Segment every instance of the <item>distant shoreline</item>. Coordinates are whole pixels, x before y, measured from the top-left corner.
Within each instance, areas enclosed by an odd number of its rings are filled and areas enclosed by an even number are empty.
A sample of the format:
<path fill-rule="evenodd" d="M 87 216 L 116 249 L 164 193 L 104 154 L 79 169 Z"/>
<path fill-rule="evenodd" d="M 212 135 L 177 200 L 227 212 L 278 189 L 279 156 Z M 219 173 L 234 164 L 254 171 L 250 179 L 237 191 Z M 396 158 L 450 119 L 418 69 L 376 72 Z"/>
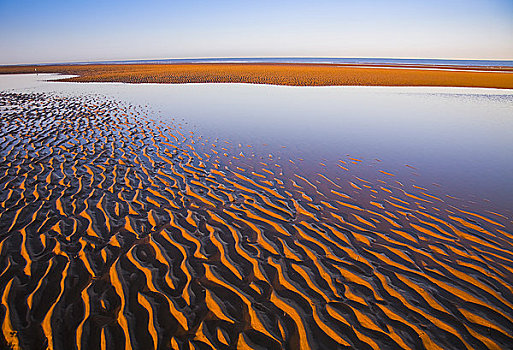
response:
<path fill-rule="evenodd" d="M 390 58 L 368 57 L 223 57 L 205 57 L 203 58 L 175 58 L 141 59 L 90 61 L 60 62 L 31 63 L 27 64 L 7 64 L 13 66 L 31 66 L 36 65 L 40 66 L 57 65 L 94 65 L 117 64 L 197 64 L 220 63 L 245 63 L 258 64 L 262 63 L 271 64 L 332 64 L 355 65 L 370 65 L 385 66 L 390 65 L 409 66 L 448 66 L 471 67 L 496 67 L 513 68 L 513 59 L 458 59 L 436 58 Z"/>
<path fill-rule="evenodd" d="M 174 84 L 193 83 L 243 83 L 300 86 L 427 86 L 450 87 L 468 87 L 513 89 L 513 67 L 490 67 L 443 65 L 355 64 L 305 63 L 192 63 L 166 64 L 160 63 L 140 64 L 104 64 L 8 66 L 0 66 L 0 74 L 41 73 L 56 73 L 76 76 L 76 77 L 58 80 L 69 82 L 112 82 L 135 83 L 170 83 Z"/>

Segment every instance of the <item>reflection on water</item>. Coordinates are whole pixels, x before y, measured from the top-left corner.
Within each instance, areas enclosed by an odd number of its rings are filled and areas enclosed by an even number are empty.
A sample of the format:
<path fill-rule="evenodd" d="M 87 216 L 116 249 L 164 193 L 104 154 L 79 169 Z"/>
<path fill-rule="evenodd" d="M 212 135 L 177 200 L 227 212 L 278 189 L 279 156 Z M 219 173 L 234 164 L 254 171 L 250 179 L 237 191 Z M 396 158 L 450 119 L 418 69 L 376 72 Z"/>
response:
<path fill-rule="evenodd" d="M 229 141 L 234 144 L 250 144 L 256 153 L 266 156 L 270 153 L 288 159 L 304 158 L 303 167 L 309 168 L 323 158 L 328 167 L 346 154 L 363 160 L 370 168 L 379 159 L 379 167 L 393 172 L 403 180 L 427 187 L 435 183 L 442 186 L 440 195 L 448 194 L 513 214 L 511 199 L 513 195 L 513 144 L 510 133 L 513 128 L 513 94 L 510 90 L 443 88 L 353 87 L 291 87 L 239 84 L 204 84 L 172 85 L 154 84 L 134 85 L 114 83 L 34 83 L 34 75 L 25 75 L 24 82 L 27 86 L 39 85 L 32 91 L 52 91 L 76 94 L 99 93 L 118 98 L 134 104 L 147 105 L 156 112 L 151 117 L 182 122 L 182 127 L 205 137 Z M 16 77 L 0 76 L 0 87 L 12 85 Z M 371 170 L 362 175 L 372 177 L 378 172 Z M 55 80 L 55 75 L 39 75 L 38 79 L 51 77 Z M 404 165 L 414 166 L 414 170 Z"/>
<path fill-rule="evenodd" d="M 232 85 L 192 85 L 188 86 L 44 83 L 0 78 L 3 91 L 17 83 L 15 91 L 0 94 L 0 274 L 2 343 L 27 348 L 83 349 L 90 348 L 322 348 L 504 348 L 513 341 L 513 251 L 512 217 L 510 204 L 512 143 L 507 134 L 511 127 L 512 94 L 493 90 L 355 88 L 302 88 Z"/>

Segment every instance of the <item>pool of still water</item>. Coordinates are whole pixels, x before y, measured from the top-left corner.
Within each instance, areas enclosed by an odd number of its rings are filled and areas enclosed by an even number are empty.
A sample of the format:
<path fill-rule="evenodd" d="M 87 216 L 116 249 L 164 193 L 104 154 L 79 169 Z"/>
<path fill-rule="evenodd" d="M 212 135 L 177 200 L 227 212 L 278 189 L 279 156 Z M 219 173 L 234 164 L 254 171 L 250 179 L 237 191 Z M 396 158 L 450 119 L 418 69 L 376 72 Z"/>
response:
<path fill-rule="evenodd" d="M 402 183 L 408 182 L 426 188 L 437 195 L 455 197 L 472 206 L 503 213 L 510 217 L 513 209 L 513 91 L 493 89 L 413 87 L 294 87 L 244 84 L 192 84 L 182 85 L 160 84 L 87 83 L 67 83 L 50 81 L 60 76 L 43 74 L 39 75 L 0 75 L 0 91 L 47 92 L 62 94 L 99 94 L 148 107 L 152 111 L 150 117 L 180 123 L 183 129 L 209 140 L 225 141 L 225 146 L 237 153 L 253 154 L 258 160 L 271 159 L 286 162 L 290 160 L 302 167 L 303 172 L 328 174 L 333 178 L 339 178 L 341 160 L 347 162 L 351 158 L 361 160 L 351 171 L 361 178 L 375 180 L 384 175 L 380 170 L 393 175 L 393 180 Z"/>

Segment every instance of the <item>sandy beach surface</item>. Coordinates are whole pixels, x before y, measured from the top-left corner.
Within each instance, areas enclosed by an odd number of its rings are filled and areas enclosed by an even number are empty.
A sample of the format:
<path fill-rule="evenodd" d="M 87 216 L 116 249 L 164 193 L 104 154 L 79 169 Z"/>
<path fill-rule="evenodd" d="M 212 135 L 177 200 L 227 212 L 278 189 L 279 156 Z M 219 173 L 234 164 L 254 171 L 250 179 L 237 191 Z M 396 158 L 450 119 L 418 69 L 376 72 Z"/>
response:
<path fill-rule="evenodd" d="M 379 182 L 349 175 L 365 162 L 355 158 L 339 159 L 340 178 L 309 174 L 292 160 L 254 157 L 253 148 L 210 139 L 186 131 L 184 124 L 151 120 L 145 108 L 98 96 L 64 96 L 56 94 L 1 92 L 0 99 L 0 276 L 3 325 L 0 335 L 0 347 L 32 349 L 170 348 L 307 349 L 368 348 L 393 349 L 504 348 L 513 341 L 512 235 L 511 219 L 499 213 L 476 213 L 465 207 L 450 205 L 451 198 L 437 195 L 419 186 L 404 187 L 394 174 L 383 171 Z"/>
<path fill-rule="evenodd" d="M 450 66 L 350 65 L 326 64 L 261 64 L 243 63 L 239 64 L 209 63 L 207 64 L 109 64 L 18 66 L 0 66 L 0 74 L 27 73 L 56 73 L 78 75 L 63 81 L 84 82 L 164 83 L 245 83 L 302 86 L 427 86 L 496 88 L 509 89 L 513 88 L 513 69 L 509 67 L 478 67 Z"/>

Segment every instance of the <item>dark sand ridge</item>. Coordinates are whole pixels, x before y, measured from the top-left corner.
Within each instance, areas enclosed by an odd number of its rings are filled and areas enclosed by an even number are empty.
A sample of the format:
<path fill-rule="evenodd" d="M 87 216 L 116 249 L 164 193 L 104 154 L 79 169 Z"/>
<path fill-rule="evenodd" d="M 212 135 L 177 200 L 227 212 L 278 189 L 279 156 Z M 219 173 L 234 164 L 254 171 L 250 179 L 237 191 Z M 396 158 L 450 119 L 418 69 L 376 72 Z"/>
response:
<path fill-rule="evenodd" d="M 145 116 L 146 110 L 97 96 L 65 97 L 59 95 L 0 93 L 0 296 L 1 347 L 65 349 L 181 349 L 200 348 L 333 349 L 351 347 L 361 349 L 442 349 L 507 348 L 513 341 L 513 221 L 499 213 L 478 213 L 449 204 L 451 199 L 431 194 L 427 189 L 399 183 L 385 168 L 376 183 L 352 175 L 355 168 L 366 165 L 360 160 L 346 157 L 337 162 L 338 178 L 329 178 L 321 173 L 307 177 L 293 161 L 255 158 L 250 147 L 210 141 L 183 129 L 179 123 L 154 122 Z"/>
<path fill-rule="evenodd" d="M 381 66 L 360 65 L 308 64 L 254 64 L 244 63 L 238 64 L 210 63 L 208 64 L 115 64 L 91 65 L 0 66 L 0 74 L 23 73 L 34 73 L 35 69 L 42 73 L 57 73 L 78 75 L 78 77 L 62 80 L 77 82 L 114 82 L 137 83 L 245 83 L 306 86 L 357 85 L 370 86 L 441 86 L 458 87 L 513 88 L 513 68 L 501 67 L 480 68 L 478 72 L 475 67 L 441 66 L 436 67 L 387 65 Z"/>

